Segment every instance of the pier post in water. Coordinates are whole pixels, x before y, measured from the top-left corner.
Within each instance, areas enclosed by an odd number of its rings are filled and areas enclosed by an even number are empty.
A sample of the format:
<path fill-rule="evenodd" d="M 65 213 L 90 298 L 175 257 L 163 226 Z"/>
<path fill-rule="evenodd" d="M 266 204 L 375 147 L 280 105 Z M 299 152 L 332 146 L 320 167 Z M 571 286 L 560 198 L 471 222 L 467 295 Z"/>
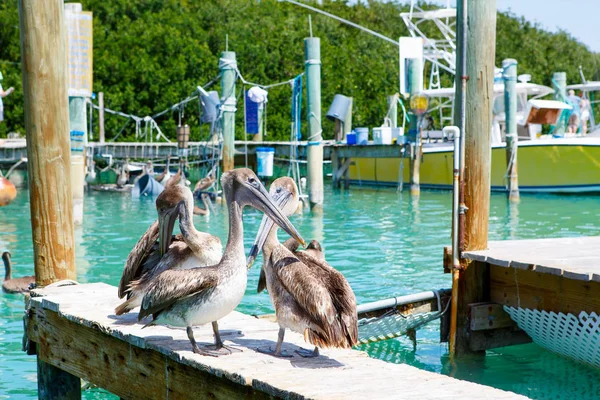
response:
<path fill-rule="evenodd" d="M 25 124 L 27 136 L 27 147 L 31 218 L 36 282 L 40 287 L 64 279 L 76 279 L 74 244 L 73 207 L 71 187 L 71 158 L 69 133 L 69 108 L 67 91 L 66 32 L 62 0 L 19 0 L 19 19 L 22 75 L 24 98 Z M 81 399 L 80 379 L 38 359 L 38 398 L 43 399 Z M 43 344 L 38 344 L 38 354 L 48 350 Z"/>
<path fill-rule="evenodd" d="M 518 203 L 520 199 L 518 181 L 517 157 L 518 147 L 518 140 L 516 116 L 517 110 L 517 94 L 516 90 L 517 70 L 517 61 L 513 59 L 505 59 L 502 64 L 503 71 L 505 116 L 506 157 L 507 162 L 508 200 L 511 202 Z"/>
<path fill-rule="evenodd" d="M 104 116 L 105 118 L 104 109 L 104 95 L 103 91 L 98 93 L 99 115 L 99 142 L 103 144 L 104 142 L 105 144 L 105 130 L 104 121 L 105 123 Z"/>
<path fill-rule="evenodd" d="M 460 24 L 463 8 L 465 4 L 468 17 L 468 27 L 462 27 L 466 36 L 466 63 L 464 72 L 460 71 L 456 76 L 458 88 L 463 72 L 468 78 L 466 85 L 466 105 L 464 141 L 464 202 L 467 208 L 464 224 L 461 228 L 461 250 L 483 250 L 487 248 L 490 201 L 491 146 L 492 108 L 495 52 L 496 12 L 496 0 L 458 0 L 458 23 Z M 484 263 L 473 262 L 469 264 L 462 258 L 458 283 L 456 347 L 456 356 L 472 353 L 469 347 L 469 304 L 489 300 L 489 272 Z"/>
<path fill-rule="evenodd" d="M 261 142 L 263 141 L 264 121 L 264 117 L 265 103 L 261 103 L 258 107 L 258 133 L 254 135 L 253 136 L 252 140 L 257 142 Z"/>
<path fill-rule="evenodd" d="M 409 128 L 409 136 L 410 140 L 414 145 L 414 150 L 413 155 L 410 159 L 410 194 L 416 196 L 420 196 L 420 166 L 422 151 L 421 134 L 419 124 L 419 117 L 412 112 L 409 115 L 410 119 Z M 417 58 L 407 59 L 408 82 L 409 86 L 408 91 L 411 97 L 420 93 L 423 89 L 422 60 Z"/>
<path fill-rule="evenodd" d="M 307 96 L 308 108 L 307 112 L 308 124 L 307 169 L 308 191 L 310 205 L 312 210 L 316 212 L 321 212 L 323 205 L 324 194 L 323 179 L 323 153 L 322 136 L 321 113 L 321 71 L 320 48 L 320 39 L 316 37 L 309 37 L 304 40 L 305 48 L 305 67 L 307 83 Z"/>
<path fill-rule="evenodd" d="M 389 112 L 389 116 L 391 125 L 392 128 L 396 128 L 398 123 L 397 124 L 398 105 L 398 101 L 396 95 L 390 95 L 392 96 L 387 96 L 387 103 Z"/>
<path fill-rule="evenodd" d="M 234 154 L 236 99 L 236 94 L 235 81 L 237 72 L 236 55 L 234 51 L 224 51 L 219 62 L 219 66 L 221 73 L 221 107 L 223 111 L 222 121 L 223 133 L 223 153 L 222 170 L 225 172 L 234 169 Z"/>
<path fill-rule="evenodd" d="M 566 92 L 567 79 L 566 72 L 554 72 L 552 79 L 553 85 L 555 92 L 554 98 L 559 101 L 566 102 L 567 93 Z M 561 136 L 565 133 L 566 129 L 566 122 L 561 118 L 557 123 L 553 132 L 555 134 Z"/>

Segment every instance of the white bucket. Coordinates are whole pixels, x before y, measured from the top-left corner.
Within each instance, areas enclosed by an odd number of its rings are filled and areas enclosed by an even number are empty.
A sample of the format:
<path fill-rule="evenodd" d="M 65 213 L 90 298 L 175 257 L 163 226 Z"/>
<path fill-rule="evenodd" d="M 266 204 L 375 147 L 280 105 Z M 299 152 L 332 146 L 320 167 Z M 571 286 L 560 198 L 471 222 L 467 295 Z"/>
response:
<path fill-rule="evenodd" d="M 356 133 L 356 144 L 360 145 L 364 145 L 368 144 L 369 128 L 367 127 L 364 127 L 360 128 L 355 128 L 354 130 Z"/>
<path fill-rule="evenodd" d="M 269 177 L 273 176 L 274 148 L 270 147 L 256 147 L 257 165 L 257 175 L 264 177 Z"/>
<path fill-rule="evenodd" d="M 385 145 L 392 144 L 392 128 L 390 127 L 376 127 L 378 128 L 373 128 L 373 140 L 375 144 L 383 144 Z"/>
<path fill-rule="evenodd" d="M 397 142 L 402 142 L 403 140 L 404 139 L 400 137 L 403 136 L 404 136 L 404 128 L 402 127 L 398 127 L 396 128 L 392 128 L 392 140 L 395 139 L 396 139 Z"/>

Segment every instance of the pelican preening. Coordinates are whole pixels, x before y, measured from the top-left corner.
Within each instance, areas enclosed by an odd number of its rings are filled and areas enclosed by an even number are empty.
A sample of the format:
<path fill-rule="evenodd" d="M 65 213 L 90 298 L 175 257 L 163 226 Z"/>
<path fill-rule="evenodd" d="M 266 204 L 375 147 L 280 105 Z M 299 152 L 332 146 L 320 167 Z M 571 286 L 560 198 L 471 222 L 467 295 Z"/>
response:
<path fill-rule="evenodd" d="M 251 206 L 265 213 L 295 239 L 304 245 L 304 240 L 289 221 L 276 206 L 256 175 L 249 169 L 242 168 L 227 172 L 222 175 L 221 182 L 229 211 L 229 235 L 225 250 L 219 262 L 212 266 L 180 270 L 170 268 L 156 275 L 144 289 L 144 294 L 138 319 L 151 315 L 153 319 L 146 325 L 165 324 L 173 326 L 185 326 L 194 352 L 201 354 L 215 356 L 229 353 L 233 350 L 224 346 L 219 333 L 217 321 L 235 309 L 240 302 L 246 289 L 247 277 L 246 258 L 244 252 L 242 211 L 245 206 Z M 194 229 L 191 220 L 192 204 L 174 193 L 172 199 L 163 207 L 158 206 L 160 215 L 158 225 L 160 251 L 166 255 L 171 249 L 172 232 L 176 219 L 179 218 L 183 241 L 192 249 L 200 244 L 194 239 Z M 216 345 L 200 348 L 196 343 L 191 326 L 206 324 L 212 322 Z M 132 293 L 135 289 L 139 281 L 130 283 Z M 193 262 L 190 256 L 179 262 Z M 141 245 L 143 249 L 148 245 Z"/>
<path fill-rule="evenodd" d="M 277 238 L 277 227 L 264 217 L 248 259 L 249 267 L 259 251 L 263 250 L 263 269 L 259 283 L 259 292 L 263 289 L 265 282 L 276 312 L 277 321 L 280 326 L 277 344 L 275 350 L 257 349 L 261 352 L 285 357 L 291 356 L 282 352 L 281 348 L 286 328 L 303 334 L 305 340 L 316 346 L 313 351 L 305 350 L 296 351 L 303 357 L 318 357 L 318 347 L 350 348 L 358 343 L 358 330 L 355 294 L 342 274 L 333 268 L 325 261 L 320 244 L 313 240 L 306 251 L 296 251 L 299 244 L 291 239 L 280 245 Z M 270 192 L 285 215 L 292 215 L 297 209 L 299 199 L 297 186 L 291 178 L 284 177 L 276 180 L 271 185 Z"/>
<path fill-rule="evenodd" d="M 204 232 L 197 231 L 193 224 L 190 211 L 194 201 L 192 192 L 188 188 L 175 183 L 169 186 L 157 197 L 156 204 L 159 219 L 152 224 L 140 239 L 128 257 L 119 286 L 118 293 L 120 298 L 127 296 L 127 300 L 115 309 L 116 315 L 120 315 L 140 306 L 147 287 L 157 275 L 168 269 L 186 269 L 216 264 L 221 258 L 223 249 L 219 238 Z M 177 217 L 179 217 L 182 235 L 171 237 Z M 185 207 L 177 207 L 182 201 Z"/>
<path fill-rule="evenodd" d="M 27 276 L 19 278 L 12 278 L 12 265 L 11 256 L 10 252 L 6 251 L 2 255 L 2 259 L 4 263 L 5 269 L 5 278 L 2 287 L 3 291 L 10 293 L 25 293 L 29 292 L 30 285 L 35 283 L 35 276 Z"/>

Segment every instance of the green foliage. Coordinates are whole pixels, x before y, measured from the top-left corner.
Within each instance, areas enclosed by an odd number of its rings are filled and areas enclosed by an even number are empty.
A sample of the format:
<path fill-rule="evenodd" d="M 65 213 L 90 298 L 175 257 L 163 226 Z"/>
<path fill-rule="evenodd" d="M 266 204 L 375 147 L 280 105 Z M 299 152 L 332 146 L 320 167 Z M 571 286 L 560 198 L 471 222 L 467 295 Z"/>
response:
<path fill-rule="evenodd" d="M 248 81 L 266 84 L 288 80 L 304 71 L 303 39 L 309 35 L 307 10 L 275 0 L 82 0 L 83 9 L 94 12 L 94 92 L 105 92 L 105 107 L 143 117 L 166 109 L 190 95 L 196 87 L 213 79 L 218 73 L 218 60 L 228 41 L 229 49 L 236 52 L 239 69 Z M 313 34 L 321 38 L 323 116 L 336 92 L 354 97 L 354 126 L 379 126 L 386 112 L 386 95 L 398 92 L 398 47 L 321 15 L 312 14 Z M 509 13 L 498 13 L 496 66 L 506 57 L 519 60 L 519 73 L 531 73 L 534 82 L 550 85 L 552 72 L 566 70 L 569 82 L 580 82 L 578 66 L 582 65 L 588 79 L 596 78 L 598 56 L 564 32 L 553 34 Z M 24 132 L 17 0 L 4 0 L 0 6 L 0 68 L 4 74 L 3 87 L 15 86 L 16 92 L 5 99 L 5 123 L 0 124 L 0 138 L 12 131 Z M 362 1 L 349 5 L 347 1 L 323 0 L 319 7 L 395 39 L 409 34 L 398 14 L 409 9 L 407 4 L 398 2 Z M 291 89 L 286 85 L 270 89 L 267 111 L 267 140 L 284 140 L 289 138 Z M 198 126 L 198 102 L 186 105 L 183 122 L 192 126 L 191 140 L 198 140 L 207 136 L 208 128 Z M 157 120 L 163 132 L 174 139 L 180 112 L 170 111 Z M 106 138 L 115 137 L 126 121 L 121 117 L 106 114 Z M 239 96 L 236 138 L 243 138 L 243 97 Z M 135 141 L 134 123 L 129 123 L 120 138 Z M 323 118 L 324 138 L 332 138 L 333 123 Z M 420 26 L 427 35 L 435 37 L 433 24 Z M 97 136 L 97 112 L 94 112 L 94 132 Z M 443 79 L 443 86 L 453 85 L 448 76 Z M 211 89 L 220 90 L 218 79 Z M 238 96 L 242 86 L 238 81 Z"/>

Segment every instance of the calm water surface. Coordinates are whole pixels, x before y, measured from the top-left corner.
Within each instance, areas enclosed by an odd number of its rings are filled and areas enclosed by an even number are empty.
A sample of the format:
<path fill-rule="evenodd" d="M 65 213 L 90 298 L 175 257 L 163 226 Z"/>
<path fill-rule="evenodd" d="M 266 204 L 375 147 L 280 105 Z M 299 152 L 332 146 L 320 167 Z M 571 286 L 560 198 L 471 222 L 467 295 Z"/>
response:
<path fill-rule="evenodd" d="M 450 244 L 451 196 L 449 192 L 424 191 L 417 203 L 408 196 L 391 189 L 354 188 L 346 192 L 332 192 L 327 188 L 323 217 L 308 214 L 293 216 L 292 221 L 306 239 L 317 239 L 323 244 L 329 262 L 344 274 L 353 288 L 360 303 L 427 290 L 450 287 L 450 278 L 442 269 L 442 246 Z M 433 322 L 418 331 L 416 352 L 409 340 L 402 338 L 362 347 L 372 356 L 396 363 L 407 363 L 420 368 L 520 393 L 538 399 L 600 399 L 600 371 L 585 367 L 548 352 L 533 344 L 512 347 L 489 351 L 487 357 L 467 360 L 451 368 L 447 362 L 447 345 L 439 343 L 438 323 Z M 154 203 L 149 199 L 132 201 L 128 195 L 109 193 L 88 193 L 85 202 L 85 218 L 83 226 L 75 228 L 78 277 L 79 282 L 103 282 L 118 285 L 125 259 L 139 237 L 156 218 Z M 490 221 L 490 240 L 596 235 L 600 235 L 600 197 L 523 195 L 519 207 L 509 209 L 504 196 L 493 194 Z M 32 399 L 37 397 L 35 358 L 21 352 L 23 296 L 0 293 L 0 398 Z M 33 275 L 33 254 L 31 239 L 28 193 L 22 190 L 14 203 L 0 209 L 0 251 L 8 250 L 13 254 L 14 276 Z M 237 310 L 252 314 L 273 312 L 268 295 L 255 293 L 259 270 L 256 266 L 250 272 L 247 294 Z M 227 236 L 227 218 L 223 209 L 217 216 L 195 217 L 196 228 L 218 235 L 225 244 Z M 262 215 L 247 208 L 244 217 L 246 249 L 251 245 Z M 99 389 L 84 392 L 85 398 L 117 398 Z"/>

